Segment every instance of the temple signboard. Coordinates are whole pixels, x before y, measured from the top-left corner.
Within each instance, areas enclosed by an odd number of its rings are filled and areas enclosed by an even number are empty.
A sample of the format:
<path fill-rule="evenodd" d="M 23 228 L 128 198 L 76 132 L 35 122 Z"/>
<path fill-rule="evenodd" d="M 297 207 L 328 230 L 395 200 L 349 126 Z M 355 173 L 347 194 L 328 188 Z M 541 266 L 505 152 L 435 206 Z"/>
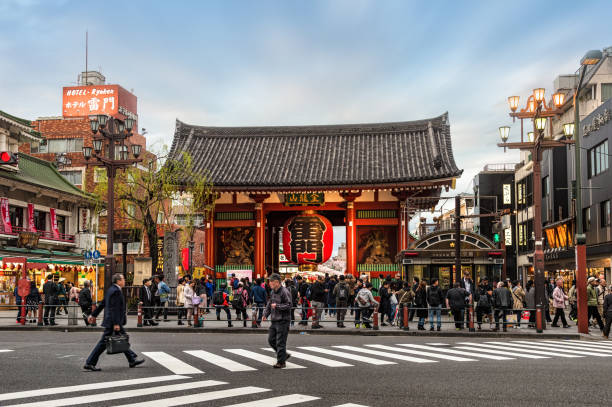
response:
<path fill-rule="evenodd" d="M 291 193 L 287 194 L 284 194 L 284 202 L 285 206 L 321 206 L 325 204 L 325 197 L 324 193 Z"/>

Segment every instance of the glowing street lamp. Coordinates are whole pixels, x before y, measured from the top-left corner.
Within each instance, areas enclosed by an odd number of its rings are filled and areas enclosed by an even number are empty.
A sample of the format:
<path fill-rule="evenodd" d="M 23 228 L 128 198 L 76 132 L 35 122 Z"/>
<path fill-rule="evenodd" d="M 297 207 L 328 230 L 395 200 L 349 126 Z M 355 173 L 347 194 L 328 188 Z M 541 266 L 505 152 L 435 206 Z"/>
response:
<path fill-rule="evenodd" d="M 508 140 L 510 128 L 509 126 L 502 126 L 500 127 L 499 128 L 499 132 L 502 142 L 504 142 L 504 143 Z"/>
<path fill-rule="evenodd" d="M 519 105 L 519 96 L 512 96 L 508 97 L 508 104 L 509 102 L 510 110 L 515 113 Z"/>

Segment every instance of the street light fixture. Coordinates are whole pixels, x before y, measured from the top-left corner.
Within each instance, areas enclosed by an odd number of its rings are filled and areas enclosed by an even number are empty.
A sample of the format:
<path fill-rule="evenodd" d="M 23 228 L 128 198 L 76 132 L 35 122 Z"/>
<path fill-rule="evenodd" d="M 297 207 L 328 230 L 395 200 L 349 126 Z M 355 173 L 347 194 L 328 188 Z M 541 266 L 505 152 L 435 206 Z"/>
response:
<path fill-rule="evenodd" d="M 537 88 L 533 90 L 533 94 L 534 98 L 537 102 L 541 102 L 544 100 L 545 90 L 544 88 Z"/>
<path fill-rule="evenodd" d="M 572 139 L 574 132 L 575 123 L 571 122 L 572 123 L 567 123 L 563 125 L 563 132 L 566 138 L 568 139 Z"/>
<path fill-rule="evenodd" d="M 510 108 L 512 112 L 516 112 L 517 109 L 519 105 L 519 96 L 510 96 L 509 98 L 508 96 L 508 101 Z"/>
<path fill-rule="evenodd" d="M 560 108 L 564 103 L 565 101 L 565 94 L 561 92 L 558 92 L 553 94 L 553 102 L 556 108 Z"/>
<path fill-rule="evenodd" d="M 534 134 L 534 132 L 528 132 L 527 134 L 529 142 L 532 143 L 534 143 L 535 139 Z"/>
<path fill-rule="evenodd" d="M 139 158 L 142 146 L 136 144 L 132 146 L 133 159 L 129 157 L 129 148 L 124 144 L 132 135 L 132 129 L 135 124 L 134 119 L 128 118 L 121 120 L 104 115 L 90 116 L 90 127 L 95 137 L 92 142 L 93 147 L 83 147 L 83 154 L 89 165 L 97 166 L 106 168 L 108 181 L 107 190 L 107 256 L 105 260 L 104 285 L 107 290 L 111 285 L 111 279 L 115 269 L 113 250 L 113 232 L 115 207 L 114 196 L 114 180 L 118 169 L 124 169 L 143 161 Z M 105 140 L 108 144 L 108 149 L 103 149 Z M 118 154 L 116 154 L 118 146 Z M 94 161 L 90 161 L 93 157 Z"/>
<path fill-rule="evenodd" d="M 510 128 L 509 126 L 501 126 L 500 128 L 499 126 L 499 131 L 502 142 L 504 142 L 504 143 L 508 140 Z"/>
<path fill-rule="evenodd" d="M 546 126 L 547 118 L 540 117 L 536 117 L 534 121 L 535 121 L 535 125 L 536 129 L 540 132 L 544 131 L 544 130 Z"/>

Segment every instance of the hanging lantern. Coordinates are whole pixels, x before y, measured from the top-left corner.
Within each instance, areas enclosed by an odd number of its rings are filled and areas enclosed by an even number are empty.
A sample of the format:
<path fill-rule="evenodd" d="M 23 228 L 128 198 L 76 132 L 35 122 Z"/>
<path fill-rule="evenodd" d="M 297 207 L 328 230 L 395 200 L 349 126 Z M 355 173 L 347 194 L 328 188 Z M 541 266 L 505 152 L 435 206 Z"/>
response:
<path fill-rule="evenodd" d="M 286 222 L 283 228 L 283 251 L 287 258 L 292 262 L 298 264 L 319 264 L 324 262 L 330 258 L 332 252 L 333 242 L 333 231 L 331 223 L 328 219 L 312 211 L 306 211 L 301 214 L 291 218 Z"/>

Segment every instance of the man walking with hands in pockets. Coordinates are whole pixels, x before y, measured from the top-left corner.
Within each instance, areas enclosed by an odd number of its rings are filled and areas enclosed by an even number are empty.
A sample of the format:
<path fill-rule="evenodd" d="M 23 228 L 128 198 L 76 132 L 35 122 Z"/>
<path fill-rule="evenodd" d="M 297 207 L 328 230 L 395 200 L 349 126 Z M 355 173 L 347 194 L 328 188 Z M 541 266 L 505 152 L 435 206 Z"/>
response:
<path fill-rule="evenodd" d="M 286 351 L 286 343 L 289 331 L 290 318 L 292 303 L 291 295 L 287 289 L 281 285 L 281 278 L 279 274 L 275 273 L 269 277 L 269 283 L 271 290 L 263 318 L 264 322 L 269 317 L 271 321 L 271 325 L 269 329 L 268 340 L 269 345 L 273 348 L 277 356 L 277 362 L 272 368 L 285 368 L 287 359 L 291 356 Z"/>

